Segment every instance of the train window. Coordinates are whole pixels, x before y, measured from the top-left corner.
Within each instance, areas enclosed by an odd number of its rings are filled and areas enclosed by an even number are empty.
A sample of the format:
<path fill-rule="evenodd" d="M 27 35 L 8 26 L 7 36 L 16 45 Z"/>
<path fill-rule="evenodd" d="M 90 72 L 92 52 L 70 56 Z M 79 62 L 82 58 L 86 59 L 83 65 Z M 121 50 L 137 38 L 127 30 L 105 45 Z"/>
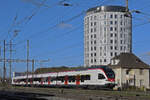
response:
<path fill-rule="evenodd" d="M 39 78 L 34 78 L 34 81 L 39 81 L 40 83 L 41 79 Z"/>
<path fill-rule="evenodd" d="M 75 82 L 75 79 L 73 79 L 72 82 Z"/>
<path fill-rule="evenodd" d="M 105 79 L 105 76 L 102 74 L 98 74 L 98 79 Z"/>
<path fill-rule="evenodd" d="M 56 81 L 57 78 L 56 77 L 52 77 L 51 80 L 51 82 Z"/>
<path fill-rule="evenodd" d="M 81 82 L 84 82 L 85 78 L 86 78 L 85 75 L 81 75 Z"/>
<path fill-rule="evenodd" d="M 62 79 L 61 82 L 64 82 L 64 79 Z"/>
<path fill-rule="evenodd" d="M 69 76 L 68 78 L 69 82 L 75 82 L 75 78 L 77 77 L 74 76 Z"/>
<path fill-rule="evenodd" d="M 47 82 L 48 80 L 48 78 L 44 77 L 43 80 L 43 82 Z"/>
<path fill-rule="evenodd" d="M 86 75 L 85 78 L 85 80 L 90 80 L 90 75 Z"/>
<path fill-rule="evenodd" d="M 84 82 L 84 79 L 81 79 L 81 82 Z"/>

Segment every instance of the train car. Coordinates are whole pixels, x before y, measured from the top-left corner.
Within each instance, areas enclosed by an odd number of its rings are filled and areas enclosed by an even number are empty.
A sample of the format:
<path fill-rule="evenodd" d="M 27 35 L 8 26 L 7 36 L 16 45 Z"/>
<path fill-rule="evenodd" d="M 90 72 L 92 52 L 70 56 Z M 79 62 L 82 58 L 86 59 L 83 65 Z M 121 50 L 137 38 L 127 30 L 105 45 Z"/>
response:
<path fill-rule="evenodd" d="M 59 72 L 55 72 L 40 74 L 28 75 L 28 83 L 27 80 L 27 75 L 21 76 L 14 76 L 12 80 L 12 84 L 15 85 L 24 85 L 45 86 L 50 87 L 54 86 L 65 87 L 75 87 L 92 88 L 109 88 L 113 88 L 115 85 L 115 75 L 113 71 L 113 70 L 106 66 L 96 66 L 94 67 L 86 68 L 76 69 L 78 70 L 67 71 Z"/>

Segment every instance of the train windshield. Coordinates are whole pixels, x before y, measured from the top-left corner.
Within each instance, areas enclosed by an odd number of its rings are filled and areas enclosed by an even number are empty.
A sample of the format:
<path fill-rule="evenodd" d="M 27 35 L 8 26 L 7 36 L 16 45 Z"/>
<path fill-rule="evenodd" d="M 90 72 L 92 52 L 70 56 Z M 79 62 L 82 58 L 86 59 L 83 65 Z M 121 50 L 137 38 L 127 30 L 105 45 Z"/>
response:
<path fill-rule="evenodd" d="M 107 77 L 110 78 L 115 78 L 115 75 L 113 71 L 108 71 L 110 72 L 106 72 Z"/>
<path fill-rule="evenodd" d="M 105 68 L 104 70 L 108 78 L 115 78 L 115 74 L 112 69 L 108 68 Z"/>

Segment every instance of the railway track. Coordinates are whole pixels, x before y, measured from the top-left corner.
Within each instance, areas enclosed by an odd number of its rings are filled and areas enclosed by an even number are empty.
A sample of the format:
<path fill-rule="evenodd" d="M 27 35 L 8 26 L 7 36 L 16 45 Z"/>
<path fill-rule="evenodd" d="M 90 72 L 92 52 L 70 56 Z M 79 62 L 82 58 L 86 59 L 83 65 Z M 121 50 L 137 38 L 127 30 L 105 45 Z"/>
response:
<path fill-rule="evenodd" d="M 11 87 L 13 88 L 2 90 L 4 91 L 0 90 L 0 100 L 150 100 L 150 94 L 148 93 L 132 91 L 124 92 L 126 91 L 115 91 L 97 90 L 92 90 L 78 89 L 74 89 L 50 88 L 43 88 L 25 87 Z"/>
<path fill-rule="evenodd" d="M 14 91 L 10 91 L 6 90 L 8 91 L 0 91 L 0 100 L 48 100 L 43 98 L 46 97 L 53 97 L 54 95 L 43 94 L 39 93 L 34 93 L 30 92 L 32 93 L 28 92 L 29 93 L 25 92 L 20 92 Z"/>

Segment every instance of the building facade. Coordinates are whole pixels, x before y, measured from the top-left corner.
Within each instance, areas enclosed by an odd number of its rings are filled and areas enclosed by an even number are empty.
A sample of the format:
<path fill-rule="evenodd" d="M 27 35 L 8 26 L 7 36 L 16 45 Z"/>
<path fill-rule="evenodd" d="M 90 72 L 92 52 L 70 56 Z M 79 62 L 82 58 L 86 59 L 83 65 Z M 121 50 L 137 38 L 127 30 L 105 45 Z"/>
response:
<path fill-rule="evenodd" d="M 123 52 L 132 52 L 132 21 L 131 14 L 126 12 L 126 8 L 121 6 L 99 6 L 101 7 L 89 8 L 91 9 L 87 10 L 86 15 L 84 19 L 84 65 L 85 67 L 89 67 L 93 65 L 107 65 L 109 64 L 111 59 L 116 56 Z"/>
<path fill-rule="evenodd" d="M 121 54 L 117 56 L 112 59 L 110 64 L 108 65 L 114 70 L 115 74 L 115 77 L 116 87 L 122 88 L 126 88 L 130 86 L 132 86 L 140 88 L 144 87 L 145 88 L 150 89 L 150 66 L 141 61 L 138 57 L 131 53 L 121 53 Z"/>

